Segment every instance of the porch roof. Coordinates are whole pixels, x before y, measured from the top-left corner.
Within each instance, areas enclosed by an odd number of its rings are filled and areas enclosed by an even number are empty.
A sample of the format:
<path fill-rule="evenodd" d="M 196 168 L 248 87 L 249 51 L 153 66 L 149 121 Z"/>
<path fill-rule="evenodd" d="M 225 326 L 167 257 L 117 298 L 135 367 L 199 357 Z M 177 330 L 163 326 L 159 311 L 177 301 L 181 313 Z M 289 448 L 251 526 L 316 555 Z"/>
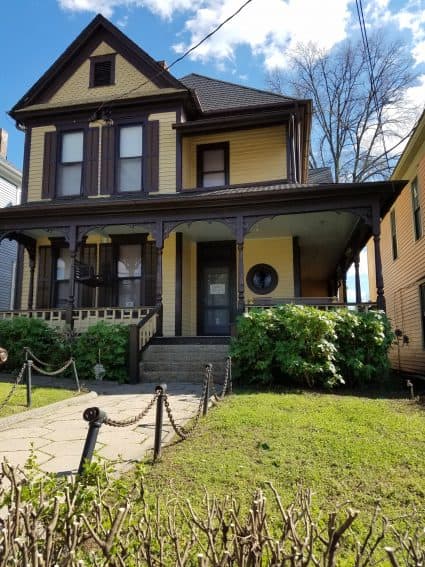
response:
<path fill-rule="evenodd" d="M 223 207 L 228 215 L 257 213 L 262 212 L 266 213 L 270 206 L 276 207 L 280 205 L 281 209 L 273 209 L 277 214 L 294 213 L 305 213 L 321 210 L 338 210 L 355 207 L 371 207 L 375 202 L 379 207 L 380 216 L 385 215 L 408 181 L 402 180 L 395 180 L 384 182 L 333 184 L 302 184 L 288 183 L 283 180 L 260 183 L 233 185 L 218 188 L 202 189 L 196 188 L 173 194 L 136 195 L 117 195 L 94 198 L 71 198 L 52 201 L 34 201 L 0 210 L 0 230 L 14 222 L 34 222 L 39 214 L 44 219 L 57 218 L 62 225 L 64 220 L 70 218 L 87 221 L 90 216 L 100 214 L 105 215 L 127 213 L 134 216 L 147 215 L 179 214 L 182 218 L 190 218 L 195 210 L 199 213 Z M 190 202 L 190 210 L 186 209 Z"/>

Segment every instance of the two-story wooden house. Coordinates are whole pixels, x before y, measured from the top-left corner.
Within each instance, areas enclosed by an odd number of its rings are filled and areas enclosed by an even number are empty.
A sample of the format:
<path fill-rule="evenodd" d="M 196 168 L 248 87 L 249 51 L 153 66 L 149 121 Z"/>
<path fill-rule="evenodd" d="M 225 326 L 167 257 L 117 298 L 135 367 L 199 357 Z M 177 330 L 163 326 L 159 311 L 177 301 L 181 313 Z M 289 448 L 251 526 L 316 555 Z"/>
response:
<path fill-rule="evenodd" d="M 253 304 L 271 304 L 285 301 L 326 304 L 344 301 L 344 275 L 367 240 L 373 233 L 375 246 L 377 303 L 384 307 L 384 293 L 380 260 L 380 217 L 387 212 L 404 182 L 353 184 L 308 183 L 308 161 L 312 103 L 192 74 L 178 80 L 103 17 L 98 15 L 9 113 L 26 133 L 22 205 L 0 212 L 1 237 L 17 240 L 25 250 L 20 282 L 20 302 L 9 316 L 30 314 L 60 324 L 67 321 L 79 330 L 100 319 L 138 324 L 141 346 L 155 333 L 170 337 L 229 335 L 237 314 Z M 357 302 L 361 301 L 359 284 Z"/>

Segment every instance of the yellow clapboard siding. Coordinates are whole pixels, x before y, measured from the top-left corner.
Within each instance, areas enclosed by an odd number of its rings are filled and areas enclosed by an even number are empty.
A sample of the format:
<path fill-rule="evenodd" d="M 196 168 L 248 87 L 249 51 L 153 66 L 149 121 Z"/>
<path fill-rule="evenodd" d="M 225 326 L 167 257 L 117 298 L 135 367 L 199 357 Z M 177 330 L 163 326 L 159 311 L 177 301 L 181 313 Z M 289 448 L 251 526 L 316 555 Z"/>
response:
<path fill-rule="evenodd" d="M 163 112 L 149 115 L 149 121 L 159 120 L 159 153 L 160 157 L 159 164 L 159 193 L 171 193 L 176 191 L 176 133 L 172 126 L 176 121 L 176 112 Z"/>
<path fill-rule="evenodd" d="M 33 128 L 31 132 L 31 143 L 29 168 L 28 187 L 28 201 L 38 201 L 42 199 L 42 186 L 43 170 L 44 148 L 44 139 L 47 132 L 55 131 L 56 130 L 55 126 L 45 126 L 41 127 Z"/>
<path fill-rule="evenodd" d="M 163 258 L 163 288 L 162 292 L 163 302 L 163 336 L 175 336 L 175 287 L 176 265 L 176 240 L 175 233 L 173 233 L 164 241 Z"/>
<path fill-rule="evenodd" d="M 278 275 L 278 284 L 276 288 L 272 293 L 261 296 L 265 298 L 270 297 L 280 298 L 285 297 L 294 297 L 293 254 L 292 237 L 283 237 L 281 238 L 253 239 L 246 239 L 244 245 L 244 268 L 245 282 L 247 274 L 250 268 L 259 263 L 265 263 L 271 265 L 276 271 Z M 245 298 L 247 302 L 257 296 L 253 293 L 245 283 Z"/>
<path fill-rule="evenodd" d="M 183 139 L 183 188 L 192 188 L 196 186 L 196 161 L 197 145 L 224 142 L 229 142 L 229 171 L 231 184 L 250 183 L 272 180 L 283 179 L 287 177 L 286 158 L 286 128 L 282 125 L 225 133 L 187 137 Z"/>
<path fill-rule="evenodd" d="M 89 88 L 90 70 L 90 60 L 88 57 L 66 82 L 63 86 L 56 91 L 48 101 L 52 103 L 57 103 L 74 102 L 79 99 L 90 100 L 97 100 L 101 101 L 110 97 L 118 97 L 139 86 L 132 94 L 132 96 L 138 96 L 150 92 L 160 91 L 157 86 L 149 80 L 120 54 L 116 54 L 115 65 L 115 84 L 111 85 L 93 88 Z M 89 57 L 93 56 L 111 54 L 116 51 L 105 42 L 102 42 L 98 48 L 91 53 Z"/>
<path fill-rule="evenodd" d="M 425 351 L 423 343 L 423 331 L 421 322 L 420 293 L 419 285 L 425 281 L 425 235 L 415 241 L 411 186 L 411 181 L 417 177 L 421 210 L 422 233 L 425 234 L 425 120 L 423 120 L 418 132 L 419 143 L 414 145 L 414 153 L 410 153 L 403 161 L 402 178 L 410 180 L 392 207 L 395 211 L 398 255 L 397 259 L 393 261 L 390 219 L 389 212 L 381 222 L 381 247 L 385 294 L 388 314 L 393 328 L 399 328 L 409 339 L 410 344 L 398 347 L 394 345 L 390 353 L 392 367 L 398 368 L 400 355 L 400 366 L 402 371 L 425 374 Z M 373 243 L 369 241 L 368 248 L 369 263 L 372 268 L 369 285 L 372 292 L 375 289 Z"/>

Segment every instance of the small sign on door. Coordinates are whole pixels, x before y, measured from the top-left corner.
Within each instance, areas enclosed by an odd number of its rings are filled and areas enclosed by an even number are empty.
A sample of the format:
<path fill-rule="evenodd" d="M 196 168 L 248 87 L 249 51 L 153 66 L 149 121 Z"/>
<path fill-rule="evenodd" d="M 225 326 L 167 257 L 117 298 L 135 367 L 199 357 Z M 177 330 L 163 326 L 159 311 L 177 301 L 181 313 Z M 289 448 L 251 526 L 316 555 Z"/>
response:
<path fill-rule="evenodd" d="M 209 289 L 209 294 L 212 295 L 223 295 L 226 293 L 226 289 L 225 284 L 220 284 L 210 284 Z"/>

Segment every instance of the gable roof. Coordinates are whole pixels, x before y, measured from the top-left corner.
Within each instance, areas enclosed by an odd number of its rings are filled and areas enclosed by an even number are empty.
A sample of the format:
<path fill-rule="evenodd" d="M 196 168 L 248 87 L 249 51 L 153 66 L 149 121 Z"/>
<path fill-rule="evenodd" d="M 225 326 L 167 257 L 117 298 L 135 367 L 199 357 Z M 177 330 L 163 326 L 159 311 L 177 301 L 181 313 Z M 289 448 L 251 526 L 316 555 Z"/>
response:
<path fill-rule="evenodd" d="M 120 53 L 143 74 L 156 85 L 160 88 L 172 87 L 186 90 L 185 86 L 163 68 L 163 66 L 151 57 L 110 22 L 99 13 L 42 76 L 14 106 L 10 112 L 12 116 L 14 111 L 32 104 L 45 103 L 50 95 L 69 78 L 90 54 L 101 42 L 105 41 Z"/>
<path fill-rule="evenodd" d="M 263 106 L 280 104 L 290 102 L 294 102 L 296 99 L 267 91 L 252 88 L 216 79 L 193 73 L 181 78 L 180 82 L 188 88 L 195 91 L 201 108 L 202 112 L 217 112 L 225 110 Z"/>
<path fill-rule="evenodd" d="M 322 167 L 320 168 L 312 168 L 308 170 L 308 183 L 313 184 L 324 184 L 334 183 L 332 175 L 331 167 Z"/>

